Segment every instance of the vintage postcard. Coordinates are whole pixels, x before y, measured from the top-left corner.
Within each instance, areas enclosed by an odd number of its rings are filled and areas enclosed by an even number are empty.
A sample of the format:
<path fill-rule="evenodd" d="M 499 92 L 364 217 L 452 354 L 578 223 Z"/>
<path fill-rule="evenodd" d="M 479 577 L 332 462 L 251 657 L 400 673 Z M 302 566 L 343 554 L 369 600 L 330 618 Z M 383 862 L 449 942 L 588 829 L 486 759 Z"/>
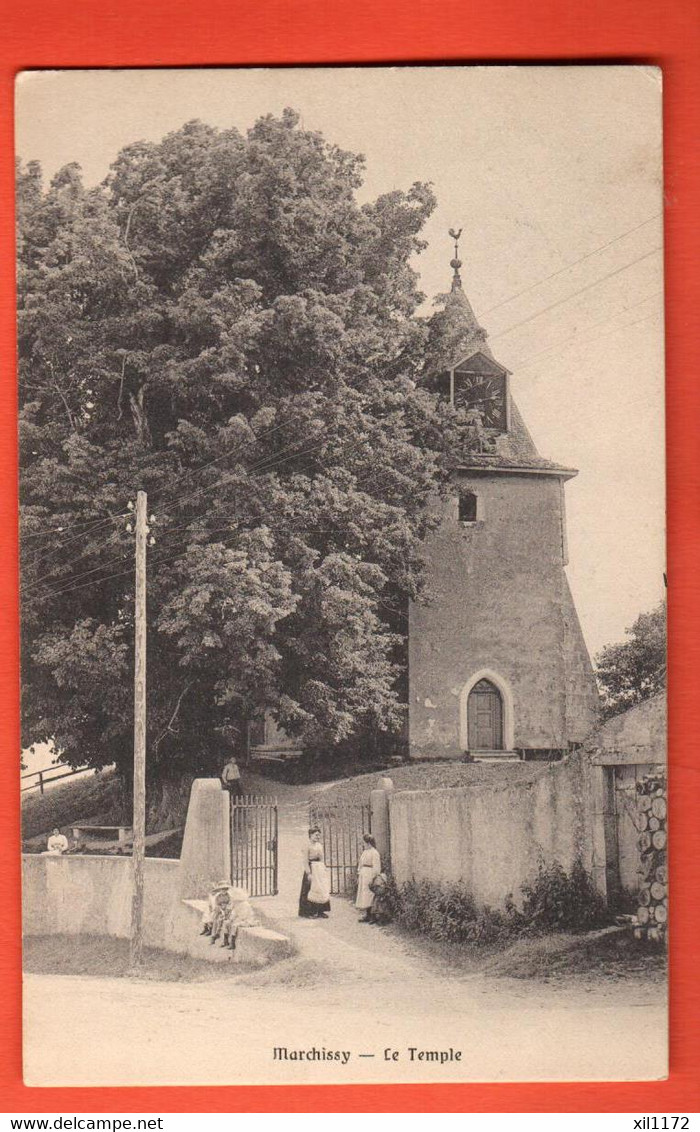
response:
<path fill-rule="evenodd" d="M 615 65 L 37 71 L 20 74 L 16 83 L 18 347 L 22 601 L 22 787 L 25 1083 L 48 1086 L 285 1084 L 662 1079 L 667 1074 L 667 867 L 661 72 L 653 67 Z"/>

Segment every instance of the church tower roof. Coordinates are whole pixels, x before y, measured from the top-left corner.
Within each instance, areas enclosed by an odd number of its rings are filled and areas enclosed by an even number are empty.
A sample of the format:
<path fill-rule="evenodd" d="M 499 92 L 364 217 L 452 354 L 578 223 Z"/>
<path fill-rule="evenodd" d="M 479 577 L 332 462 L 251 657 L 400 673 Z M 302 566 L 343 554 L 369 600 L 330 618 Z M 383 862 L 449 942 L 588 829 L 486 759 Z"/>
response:
<path fill-rule="evenodd" d="M 459 255 L 459 248 L 458 244 L 462 229 L 457 232 L 451 228 L 449 234 L 455 241 L 454 256 L 450 262 L 453 272 L 451 288 L 444 305 L 444 330 L 451 346 L 461 355 L 454 361 L 461 360 L 471 353 L 481 350 L 489 357 L 493 357 L 487 341 L 486 331 L 480 326 L 470 302 L 463 288 L 460 270 L 463 265 Z"/>
<path fill-rule="evenodd" d="M 497 362 L 489 344 L 486 330 L 480 324 L 462 285 L 459 240 L 463 229 L 448 232 L 454 241 L 454 255 L 450 263 L 453 273 L 450 292 L 441 298 L 442 305 L 429 320 L 429 334 L 426 355 L 426 376 L 429 382 L 466 410 L 484 409 L 486 402 L 479 402 L 477 390 L 490 383 L 491 403 L 498 399 L 500 387 L 504 404 L 502 421 L 490 420 L 487 412 L 483 423 L 486 427 L 484 439 L 459 454 L 455 461 L 457 467 L 498 471 L 517 470 L 554 474 L 568 479 L 576 474 L 576 470 L 560 466 L 540 456 L 510 391 L 510 372 Z"/>

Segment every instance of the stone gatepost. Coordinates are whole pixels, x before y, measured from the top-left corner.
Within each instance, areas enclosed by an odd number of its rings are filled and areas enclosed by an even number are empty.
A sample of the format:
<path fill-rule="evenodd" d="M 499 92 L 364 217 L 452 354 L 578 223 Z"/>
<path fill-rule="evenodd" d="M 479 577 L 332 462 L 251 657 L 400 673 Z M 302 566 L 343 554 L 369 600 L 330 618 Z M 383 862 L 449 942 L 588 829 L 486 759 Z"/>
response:
<path fill-rule="evenodd" d="M 222 789 L 219 779 L 195 779 L 192 786 L 180 862 L 180 895 L 182 899 L 201 899 L 205 897 L 212 882 L 230 878 L 231 870 L 230 798 L 228 792 Z"/>
<path fill-rule="evenodd" d="M 613 903 L 617 895 L 617 834 L 614 795 L 614 780 L 610 767 L 592 764 L 589 769 L 590 779 L 590 806 L 592 814 L 592 854 L 591 871 L 596 888 L 608 903 Z"/>
<path fill-rule="evenodd" d="M 394 788 L 390 778 L 382 778 L 382 789 L 371 790 L 370 797 L 371 830 L 376 842 L 378 853 L 379 851 L 383 872 L 390 870 L 391 847 L 390 842 L 390 828 L 389 797 Z"/>

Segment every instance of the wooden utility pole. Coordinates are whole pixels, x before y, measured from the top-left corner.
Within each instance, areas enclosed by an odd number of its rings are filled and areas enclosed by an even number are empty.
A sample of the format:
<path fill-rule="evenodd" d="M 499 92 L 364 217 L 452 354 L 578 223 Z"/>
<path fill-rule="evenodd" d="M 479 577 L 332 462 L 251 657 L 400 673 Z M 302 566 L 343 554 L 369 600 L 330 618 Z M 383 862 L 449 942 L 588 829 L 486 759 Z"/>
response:
<path fill-rule="evenodd" d="M 134 757 L 133 780 L 133 889 L 130 949 L 130 965 L 135 968 L 141 963 L 143 947 L 143 901 L 146 803 L 146 663 L 147 641 L 146 600 L 146 563 L 148 528 L 147 521 L 147 493 L 139 489 L 137 495 L 135 525 L 136 534 L 135 549 L 135 672 L 134 695 Z"/>

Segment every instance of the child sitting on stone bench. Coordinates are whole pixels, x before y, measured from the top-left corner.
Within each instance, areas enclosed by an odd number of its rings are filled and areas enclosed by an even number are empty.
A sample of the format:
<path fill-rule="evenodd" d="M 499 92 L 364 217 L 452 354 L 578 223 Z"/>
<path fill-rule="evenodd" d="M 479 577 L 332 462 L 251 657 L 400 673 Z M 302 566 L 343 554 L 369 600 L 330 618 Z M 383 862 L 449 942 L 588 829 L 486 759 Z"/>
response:
<path fill-rule="evenodd" d="M 212 945 L 221 936 L 221 946 L 235 950 L 239 927 L 257 927 L 259 923 L 249 902 L 249 893 L 242 887 L 231 887 L 226 881 L 212 886 L 207 903 L 207 908 L 203 914 L 201 935 L 210 935 Z"/>
<path fill-rule="evenodd" d="M 230 884 L 227 880 L 218 882 L 212 882 L 207 899 L 206 907 L 203 913 L 200 935 L 210 935 L 212 944 L 221 932 L 224 918 L 230 905 L 230 897 L 229 892 Z"/>
<path fill-rule="evenodd" d="M 260 925 L 249 902 L 249 894 L 244 888 L 234 887 L 230 889 L 230 905 L 222 929 L 222 946 L 235 950 L 238 932 L 241 927 L 255 927 Z"/>

